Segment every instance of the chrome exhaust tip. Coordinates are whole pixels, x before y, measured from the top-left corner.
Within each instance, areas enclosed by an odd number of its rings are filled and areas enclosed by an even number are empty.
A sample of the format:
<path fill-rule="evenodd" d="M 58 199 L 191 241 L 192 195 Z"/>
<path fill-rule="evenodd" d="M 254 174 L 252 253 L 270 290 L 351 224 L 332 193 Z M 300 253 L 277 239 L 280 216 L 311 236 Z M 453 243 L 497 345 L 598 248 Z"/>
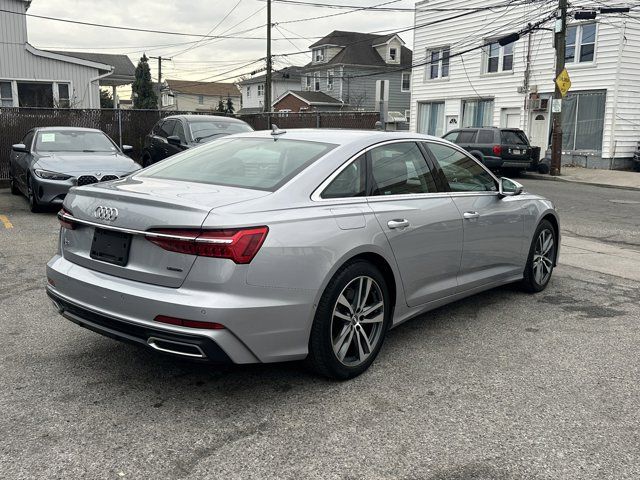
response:
<path fill-rule="evenodd" d="M 149 337 L 147 340 L 147 344 L 154 349 L 161 352 L 192 358 L 206 358 L 206 355 L 198 345 L 153 337 Z"/>

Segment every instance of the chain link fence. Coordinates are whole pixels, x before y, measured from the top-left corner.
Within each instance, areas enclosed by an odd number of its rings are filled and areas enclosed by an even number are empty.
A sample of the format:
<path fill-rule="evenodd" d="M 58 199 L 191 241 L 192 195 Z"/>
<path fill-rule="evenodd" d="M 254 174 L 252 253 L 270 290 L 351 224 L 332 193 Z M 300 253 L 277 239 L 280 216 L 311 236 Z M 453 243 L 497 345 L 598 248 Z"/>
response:
<path fill-rule="evenodd" d="M 12 145 L 21 141 L 29 130 L 35 127 L 64 126 L 100 129 L 121 145 L 125 144 L 133 146 L 132 158 L 139 161 L 144 145 L 144 139 L 159 119 L 171 115 L 190 114 L 193 112 L 162 111 L 154 110 L 76 109 L 7 108 L 0 108 L 0 181 L 6 181 L 9 177 L 9 158 Z M 256 130 L 270 129 L 272 124 L 276 124 L 280 129 L 314 128 L 374 129 L 379 116 L 378 112 L 313 112 L 309 113 L 268 113 L 240 115 L 235 116 L 251 125 Z"/>

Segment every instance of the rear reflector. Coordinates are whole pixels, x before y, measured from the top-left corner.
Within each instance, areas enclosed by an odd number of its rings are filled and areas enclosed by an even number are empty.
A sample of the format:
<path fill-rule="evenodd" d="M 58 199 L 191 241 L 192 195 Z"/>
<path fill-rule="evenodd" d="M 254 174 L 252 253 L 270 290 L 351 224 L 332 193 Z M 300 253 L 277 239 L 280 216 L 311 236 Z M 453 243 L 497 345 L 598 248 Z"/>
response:
<path fill-rule="evenodd" d="M 216 330 L 223 329 L 226 328 L 221 324 L 213 322 L 208 322 L 188 320 L 171 317 L 167 316 L 159 315 L 153 319 L 157 322 L 174 325 L 182 326 L 191 328 L 208 329 L 212 329 Z"/>
<path fill-rule="evenodd" d="M 150 231 L 146 239 L 166 250 L 181 253 L 206 257 L 223 258 L 230 259 L 239 264 L 248 264 L 256 256 L 268 233 L 268 227 L 263 226 L 239 229 L 209 230 L 180 230 L 166 229 Z M 166 236 L 158 236 L 153 234 L 158 234 Z"/>
<path fill-rule="evenodd" d="M 66 216 L 68 217 L 72 216 L 70 212 L 69 212 L 63 208 L 59 211 L 58 216 L 58 218 L 61 226 L 64 228 L 71 230 L 75 229 L 75 223 L 74 223 L 67 218 L 63 218 Z"/>

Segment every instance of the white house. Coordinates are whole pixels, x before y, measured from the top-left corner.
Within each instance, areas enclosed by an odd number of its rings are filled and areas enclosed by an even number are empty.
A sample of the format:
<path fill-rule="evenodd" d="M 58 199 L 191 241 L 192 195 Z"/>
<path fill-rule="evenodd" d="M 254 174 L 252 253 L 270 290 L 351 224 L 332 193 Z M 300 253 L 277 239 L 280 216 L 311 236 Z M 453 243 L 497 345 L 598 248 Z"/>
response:
<path fill-rule="evenodd" d="M 31 2 L 27 0 L 0 0 L 0 107 L 100 108 L 99 89 L 100 80 L 113 74 L 115 69 L 112 65 L 62 53 L 39 50 L 28 43 L 26 18 L 25 14 Z"/>
<path fill-rule="evenodd" d="M 411 103 L 411 130 L 440 136 L 453 128 L 469 126 L 519 127 L 525 131 L 533 144 L 541 147 L 544 153 L 550 142 L 551 110 L 555 76 L 552 20 L 543 25 L 548 30 L 538 30 L 502 48 L 498 43 L 461 55 L 457 53 L 521 30 L 553 12 L 553 6 L 539 2 L 513 5 L 489 10 L 485 0 L 429 0 L 416 3 L 415 25 L 431 24 L 427 27 L 416 28 L 414 35 L 414 62 Z M 569 21 L 567 33 L 566 65 L 572 82 L 570 91 L 562 102 L 563 144 L 563 162 L 580 164 L 588 167 L 617 168 L 629 165 L 640 138 L 640 105 L 637 101 L 640 87 L 640 22 L 623 16 L 608 16 L 599 14 L 595 21 Z M 459 7 L 470 13 L 452 20 L 451 10 Z M 601 2 L 594 2 L 592 7 L 597 8 Z M 581 2 L 581 7 L 593 2 Z M 444 6 L 448 11 L 436 11 Z"/>
<path fill-rule="evenodd" d="M 245 79 L 238 83 L 242 96 L 242 110 L 238 113 L 259 113 L 264 111 L 264 98 L 265 80 L 266 76 L 263 74 L 258 76 Z M 296 90 L 300 84 L 302 67 L 288 67 L 272 72 L 272 78 L 271 99 L 272 103 L 286 92 L 290 90 Z"/>
<path fill-rule="evenodd" d="M 216 111 L 221 100 L 225 106 L 230 99 L 235 112 L 241 107 L 241 96 L 237 86 L 232 83 L 214 82 L 206 82 L 183 80 L 176 80 L 168 79 L 163 82 L 162 93 L 162 110 L 192 111 L 190 112 L 211 112 Z"/>

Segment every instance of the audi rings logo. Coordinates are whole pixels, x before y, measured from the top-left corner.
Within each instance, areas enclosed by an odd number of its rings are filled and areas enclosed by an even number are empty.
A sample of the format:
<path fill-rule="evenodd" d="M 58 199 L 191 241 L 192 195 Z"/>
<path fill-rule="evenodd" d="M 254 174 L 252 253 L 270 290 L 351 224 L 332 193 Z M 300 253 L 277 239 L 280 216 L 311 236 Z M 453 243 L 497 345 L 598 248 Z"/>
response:
<path fill-rule="evenodd" d="M 110 222 L 115 221 L 118 216 L 118 209 L 111 207 L 99 206 L 94 210 L 94 215 L 97 219 Z"/>

